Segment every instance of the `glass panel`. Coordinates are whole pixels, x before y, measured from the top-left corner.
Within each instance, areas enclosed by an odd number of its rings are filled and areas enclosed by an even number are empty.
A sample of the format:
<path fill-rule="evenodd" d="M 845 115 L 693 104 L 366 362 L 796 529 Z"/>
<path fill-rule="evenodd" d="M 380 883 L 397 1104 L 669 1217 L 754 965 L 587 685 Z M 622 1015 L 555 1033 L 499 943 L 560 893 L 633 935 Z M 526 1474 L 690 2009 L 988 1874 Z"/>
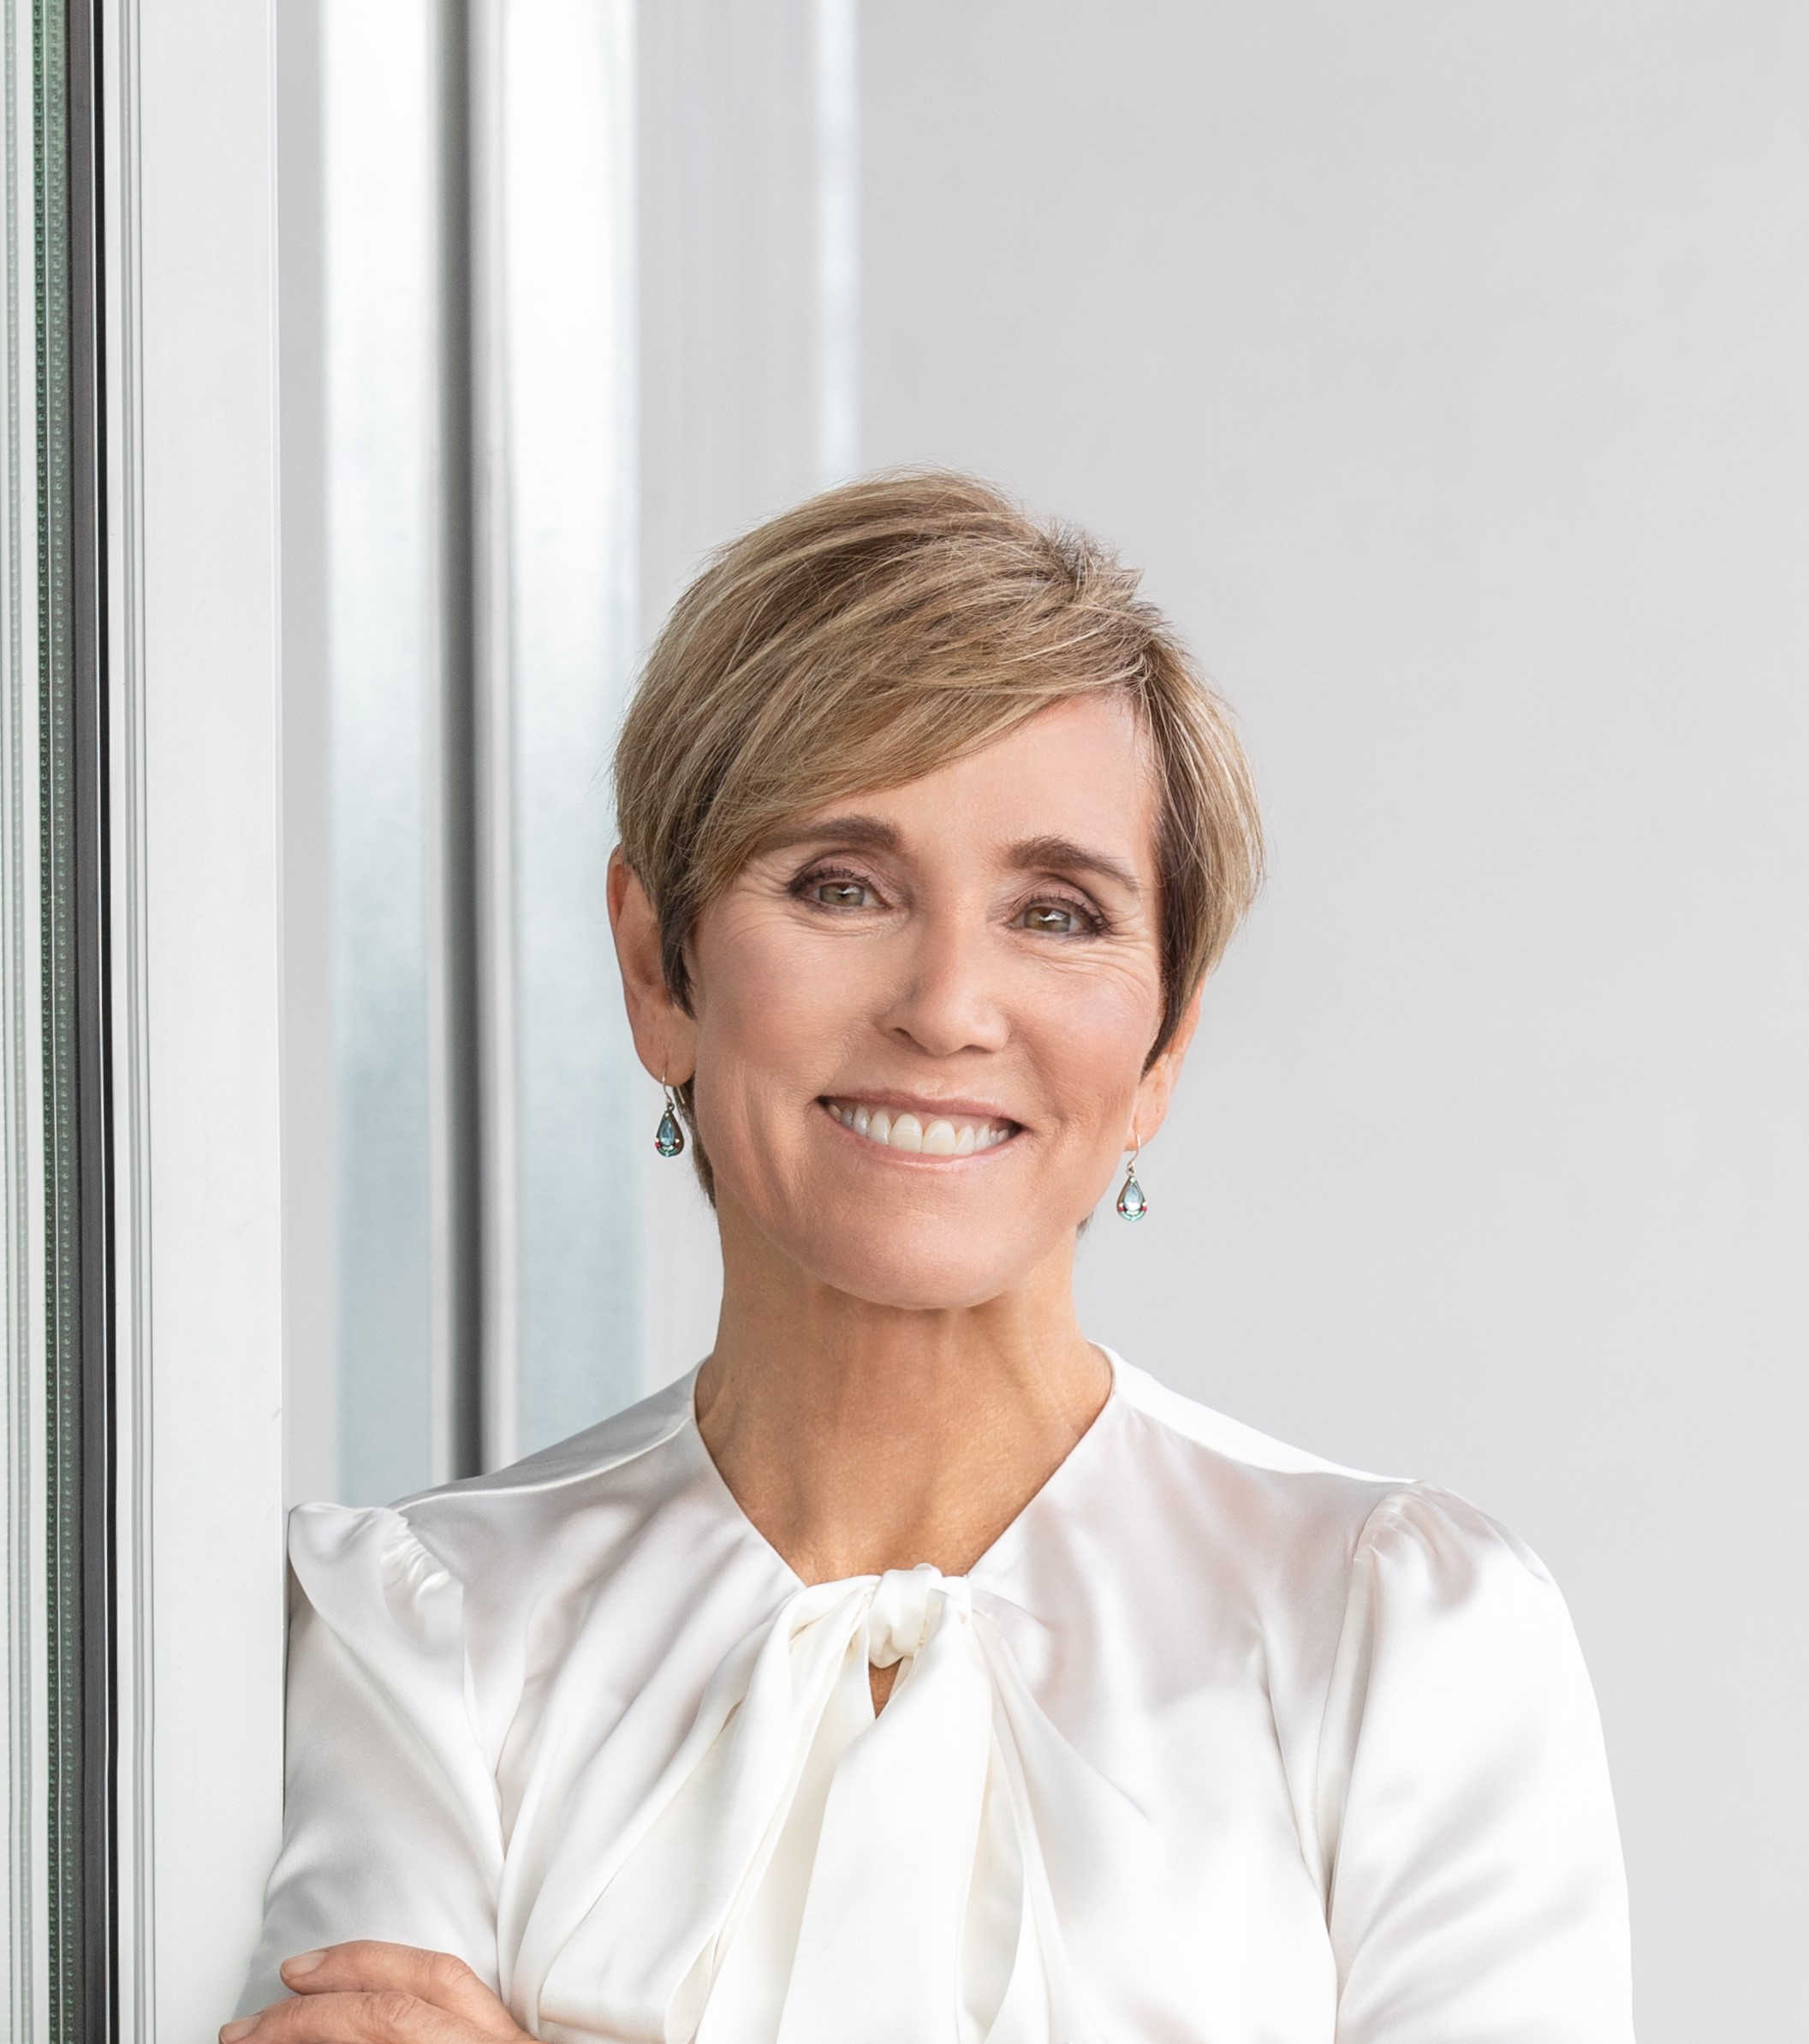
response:
<path fill-rule="evenodd" d="M 511 611 L 513 774 L 519 1296 L 515 1439 L 494 1441 L 491 1458 L 544 1445 L 630 1402 L 640 1394 L 639 1192 L 645 1136 L 634 1117 L 641 1104 L 609 935 L 604 888 L 613 827 L 607 764 L 634 655 L 635 546 L 634 11 L 622 0 L 550 3 L 505 10 L 502 146 L 489 168 L 501 177 Z"/>
<path fill-rule="evenodd" d="M 326 685 L 334 1168 L 330 1247 L 291 1248 L 298 1282 L 330 1262 L 335 1356 L 330 1402 L 303 1353 L 291 1355 L 291 1407 L 336 1420 L 336 1494 L 353 1503 L 388 1499 L 475 1466 L 463 1414 L 481 1376 L 484 1459 L 492 1464 L 580 1427 L 639 1395 L 640 1162 L 628 1102 L 640 1104 L 613 963 L 604 892 L 613 830 L 606 763 L 634 658 L 635 575 L 634 11 L 628 0 L 554 0 L 529 9 L 423 0 L 377 10 L 327 0 L 321 11 L 319 151 L 324 564 L 318 598 Z M 306 289 L 301 204 L 293 181 L 284 198 L 291 283 Z M 305 858 L 306 802 L 294 801 L 289 858 Z M 463 1170 L 475 1153 L 483 1165 L 473 1213 Z M 288 1014 L 305 1032 L 309 996 L 292 988 Z M 319 685 L 295 662 L 285 687 Z"/>
<path fill-rule="evenodd" d="M 385 1501 L 447 1474 L 435 1440 L 433 1171 L 430 1022 L 430 741 L 440 682 L 438 614 L 440 402 L 434 8 L 427 0 L 372 8 L 355 0 L 328 0 L 323 9 L 325 285 L 326 566 L 336 1212 L 334 1233 L 340 1498 L 351 1502 Z"/>

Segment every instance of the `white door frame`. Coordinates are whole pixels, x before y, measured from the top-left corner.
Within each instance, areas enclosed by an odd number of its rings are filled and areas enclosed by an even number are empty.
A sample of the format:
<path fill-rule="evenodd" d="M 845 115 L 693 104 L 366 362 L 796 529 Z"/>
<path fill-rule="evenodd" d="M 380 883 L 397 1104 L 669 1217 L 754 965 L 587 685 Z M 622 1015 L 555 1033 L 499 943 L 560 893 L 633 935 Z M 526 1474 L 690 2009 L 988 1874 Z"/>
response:
<path fill-rule="evenodd" d="M 112 958 L 117 1290 L 120 2035 L 138 2040 L 205 2038 L 231 2011 L 256 1932 L 259 1897 L 280 1830 L 283 1633 L 279 641 L 273 6 L 253 0 L 105 0 L 104 14 L 110 669 L 112 719 Z"/>

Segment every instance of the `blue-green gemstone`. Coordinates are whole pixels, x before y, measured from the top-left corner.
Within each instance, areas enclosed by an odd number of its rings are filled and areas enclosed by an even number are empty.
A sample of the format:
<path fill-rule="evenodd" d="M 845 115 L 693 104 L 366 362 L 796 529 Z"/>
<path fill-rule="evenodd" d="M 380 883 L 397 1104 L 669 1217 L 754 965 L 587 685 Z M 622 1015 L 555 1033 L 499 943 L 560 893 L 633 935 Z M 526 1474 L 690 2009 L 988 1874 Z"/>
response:
<path fill-rule="evenodd" d="M 1134 1175 L 1128 1175 L 1118 1195 L 1116 1205 L 1118 1214 L 1128 1221 L 1134 1222 L 1142 1219 L 1147 1210 L 1147 1202 L 1139 1183 Z"/>
<path fill-rule="evenodd" d="M 685 1147 L 685 1139 L 682 1128 L 669 1105 L 663 1113 L 657 1129 L 654 1147 L 662 1158 L 671 1159 L 681 1153 Z"/>

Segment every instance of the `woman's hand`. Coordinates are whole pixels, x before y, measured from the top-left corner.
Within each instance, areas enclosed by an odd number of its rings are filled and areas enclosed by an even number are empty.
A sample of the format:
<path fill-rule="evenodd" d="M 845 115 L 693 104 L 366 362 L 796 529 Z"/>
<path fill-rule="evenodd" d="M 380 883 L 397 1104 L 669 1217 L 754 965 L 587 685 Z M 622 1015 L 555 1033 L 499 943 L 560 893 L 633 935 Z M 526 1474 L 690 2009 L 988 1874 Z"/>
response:
<path fill-rule="evenodd" d="M 362 1940 L 291 1958 L 279 1970 L 294 1999 L 272 2005 L 256 2016 L 229 2022 L 219 2032 L 222 2044 L 521 2044 L 527 2037 L 503 2004 L 463 1962 L 448 1953 Z"/>

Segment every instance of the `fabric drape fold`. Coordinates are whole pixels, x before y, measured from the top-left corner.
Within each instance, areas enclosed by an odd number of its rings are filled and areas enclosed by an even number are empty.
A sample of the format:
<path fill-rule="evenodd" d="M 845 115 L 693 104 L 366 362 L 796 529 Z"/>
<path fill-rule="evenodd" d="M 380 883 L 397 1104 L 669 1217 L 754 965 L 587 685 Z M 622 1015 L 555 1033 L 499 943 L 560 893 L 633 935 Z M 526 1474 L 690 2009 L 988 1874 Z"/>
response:
<path fill-rule="evenodd" d="M 1061 1737 L 1036 1708 L 969 1583 L 925 1567 L 798 1589 L 723 1662 L 678 1753 L 580 1882 L 550 1881 L 566 1905 L 532 1918 L 506 1992 L 521 2017 L 553 2035 L 582 2011 L 562 2007 L 562 1981 L 578 1987 L 583 2009 L 607 2006 L 627 2035 L 681 2044 L 813 2044 L 841 2034 L 881 2044 L 957 2037 L 965 2044 L 1097 2044 L 1073 1987 L 1032 1810 L 1030 1782 Z M 616 1803 L 610 1742 L 603 1743 L 581 1783 L 571 1836 L 593 1838 L 583 1811 Z M 890 1701 L 874 1714 L 867 1670 L 902 1663 Z M 1063 1772 L 1085 1767 L 1070 1751 Z"/>

